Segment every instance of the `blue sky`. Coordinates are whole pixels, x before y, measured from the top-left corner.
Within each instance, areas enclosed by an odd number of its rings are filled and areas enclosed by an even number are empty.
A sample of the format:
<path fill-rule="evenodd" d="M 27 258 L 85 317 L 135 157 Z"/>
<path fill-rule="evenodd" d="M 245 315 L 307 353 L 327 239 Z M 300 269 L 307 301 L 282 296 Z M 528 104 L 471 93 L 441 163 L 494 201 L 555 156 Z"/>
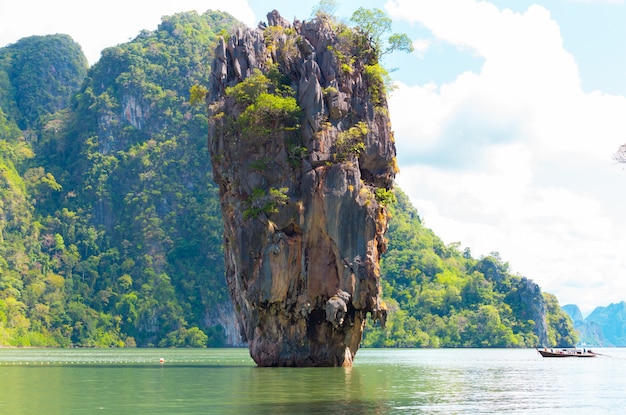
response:
<path fill-rule="evenodd" d="M 626 140 L 626 8 L 623 0 L 375 0 L 339 1 L 338 16 L 347 19 L 358 6 L 384 9 L 394 20 L 394 29 L 409 34 L 417 50 L 413 54 L 393 54 L 385 59 L 398 86 L 389 101 L 401 172 L 396 180 L 418 209 L 425 223 L 448 243 L 459 241 L 477 257 L 497 250 L 515 271 L 538 282 L 544 290 L 556 294 L 562 304 L 577 303 L 586 314 L 596 306 L 626 300 L 626 168 L 613 162 L 612 155 Z M 0 47 L 32 34 L 67 33 L 81 44 L 92 65 L 103 48 L 131 40 L 141 29 L 156 29 L 161 16 L 187 10 L 225 9 L 252 27 L 274 8 L 288 19 L 308 19 L 317 1 L 267 0 L 178 0 L 85 2 L 76 0 L 0 2 Z"/>

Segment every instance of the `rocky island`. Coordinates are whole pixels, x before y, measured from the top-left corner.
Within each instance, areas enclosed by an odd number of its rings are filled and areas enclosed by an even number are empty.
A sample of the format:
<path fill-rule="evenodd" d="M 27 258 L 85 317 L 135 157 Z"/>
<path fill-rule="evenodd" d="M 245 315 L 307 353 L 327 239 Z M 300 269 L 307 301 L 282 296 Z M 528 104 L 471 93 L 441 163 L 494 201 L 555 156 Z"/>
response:
<path fill-rule="evenodd" d="M 384 85 L 375 52 L 366 34 L 319 16 L 314 20 L 288 22 L 274 10 L 257 29 L 240 29 L 229 38 L 221 41 L 216 50 L 207 98 L 209 106 L 209 146 L 215 182 L 219 185 L 224 227 L 224 248 L 227 285 L 239 319 L 242 338 L 248 343 L 251 356 L 259 366 L 350 366 L 359 347 L 367 316 L 384 324 L 386 311 L 381 299 L 379 260 L 386 249 L 385 234 L 388 223 L 387 203 L 393 198 L 392 187 L 397 168 Z"/>

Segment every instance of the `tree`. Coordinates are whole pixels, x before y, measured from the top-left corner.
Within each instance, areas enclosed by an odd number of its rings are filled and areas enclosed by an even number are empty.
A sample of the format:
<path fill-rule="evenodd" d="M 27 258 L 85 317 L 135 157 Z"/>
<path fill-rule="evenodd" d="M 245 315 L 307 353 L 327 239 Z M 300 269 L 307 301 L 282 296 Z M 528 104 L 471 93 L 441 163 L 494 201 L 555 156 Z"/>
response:
<path fill-rule="evenodd" d="M 320 2 L 313 8 L 312 15 L 313 16 L 319 19 L 325 19 L 329 18 L 333 16 L 340 4 L 335 0 L 320 0 Z"/>
<path fill-rule="evenodd" d="M 397 51 L 402 51 L 410 53 L 414 50 L 413 45 L 408 35 L 401 33 L 391 33 L 392 29 L 392 20 L 381 10 L 376 8 L 372 9 L 366 9 L 361 7 L 352 14 L 351 21 L 355 23 L 358 29 L 362 31 L 368 38 L 377 55 L 378 59 L 387 54 Z"/>
<path fill-rule="evenodd" d="M 190 97 L 189 101 L 191 105 L 198 105 L 204 103 L 206 96 L 208 92 L 208 89 L 201 85 L 195 84 L 191 86 L 190 91 Z"/>

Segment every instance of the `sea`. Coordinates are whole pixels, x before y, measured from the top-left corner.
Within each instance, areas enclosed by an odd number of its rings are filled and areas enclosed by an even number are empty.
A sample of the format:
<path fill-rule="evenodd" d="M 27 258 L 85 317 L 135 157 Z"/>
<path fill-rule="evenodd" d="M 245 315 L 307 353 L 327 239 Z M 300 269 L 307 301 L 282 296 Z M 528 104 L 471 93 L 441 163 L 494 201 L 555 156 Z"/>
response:
<path fill-rule="evenodd" d="M 208 414 L 333 414 L 593 414 L 622 414 L 626 412 L 626 349 L 594 349 L 600 356 L 593 358 L 543 358 L 533 349 L 359 349 L 353 368 L 260 368 L 255 366 L 246 349 L 0 349 L 0 415 L 149 414 L 203 415 Z"/>

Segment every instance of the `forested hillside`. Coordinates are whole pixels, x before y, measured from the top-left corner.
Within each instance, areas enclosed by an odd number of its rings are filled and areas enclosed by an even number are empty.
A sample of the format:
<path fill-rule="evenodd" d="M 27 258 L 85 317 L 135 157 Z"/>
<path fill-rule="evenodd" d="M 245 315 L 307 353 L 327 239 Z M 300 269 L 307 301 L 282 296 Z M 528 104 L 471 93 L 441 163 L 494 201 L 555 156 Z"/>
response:
<path fill-rule="evenodd" d="M 45 251 L 56 243 L 54 236 L 46 233 L 35 208 L 39 206 L 44 208 L 51 195 L 61 189 L 53 175 L 48 172 L 36 161 L 35 154 L 41 128 L 51 114 L 66 107 L 87 73 L 87 62 L 78 44 L 66 35 L 49 36 L 25 38 L 10 46 L 0 49 L 0 345 L 29 345 L 70 344 L 62 340 L 66 337 L 69 319 L 62 319 L 59 307 L 66 302 L 67 296 L 64 277 L 52 271 L 51 264 L 56 260 L 55 253 Z"/>
<path fill-rule="evenodd" d="M 208 155 L 206 107 L 190 103 L 189 90 L 194 85 L 208 85 L 213 50 L 219 35 L 234 30 L 239 24 L 231 16 L 214 11 L 200 15 L 193 12 L 166 17 L 155 31 L 144 31 L 131 42 L 104 50 L 100 61 L 88 70 L 80 48 L 65 35 L 28 38 L 0 50 L 0 346 L 217 346 L 237 343 L 238 334 L 224 280 L 222 227 L 217 190 L 213 183 Z M 373 346 L 429 346 L 433 347 L 572 345 L 573 330 L 554 297 L 542 293 L 533 282 L 510 273 L 505 262 L 497 256 L 476 259 L 455 245 L 447 246 L 420 222 L 419 215 L 400 191 L 388 235 L 390 248 L 383 260 L 384 296 L 391 313 L 386 329 L 370 327 L 363 344 Z"/>
<path fill-rule="evenodd" d="M 383 293 L 391 313 L 385 329 L 370 327 L 364 342 L 365 346 L 407 347 L 533 347 L 539 344 L 562 345 L 574 345 L 576 340 L 571 321 L 561 309 L 554 295 L 541 292 L 540 287 L 527 278 L 512 274 L 497 252 L 479 259 L 473 258 L 468 247 L 461 252 L 458 242 L 447 246 L 429 229 L 423 226 L 418 213 L 404 194 L 396 190 L 397 201 L 392 210 L 393 215 L 388 233 L 389 250 L 383 258 L 381 272 L 384 276 Z"/>
<path fill-rule="evenodd" d="M 226 339 L 221 319 L 230 319 L 222 274 L 221 221 L 215 187 L 212 183 L 206 146 L 207 122 L 204 108 L 188 104 L 190 85 L 207 83 L 212 53 L 218 34 L 237 25 L 232 17 L 219 13 L 186 13 L 165 18 L 156 31 L 144 31 L 132 42 L 105 50 L 100 61 L 92 67 L 69 108 L 51 115 L 27 113 L 22 117 L 36 119 L 41 127 L 32 143 L 20 142 L 20 130 L 12 130 L 14 152 L 22 148 L 32 157 L 27 163 L 23 159 L 20 173 L 8 166 L 8 175 L 13 181 L 14 211 L 31 212 L 21 216 L 22 227 L 5 225 L 23 246 L 20 263 L 14 262 L 5 267 L 16 276 L 9 282 L 4 271 L 0 327 L 5 333 L 4 343 L 19 345 L 146 346 L 221 345 Z M 26 85 L 11 85 L 19 94 L 36 93 Z M 38 67 L 47 65 L 44 55 Z M 33 186 L 21 183 L 28 177 Z"/>

